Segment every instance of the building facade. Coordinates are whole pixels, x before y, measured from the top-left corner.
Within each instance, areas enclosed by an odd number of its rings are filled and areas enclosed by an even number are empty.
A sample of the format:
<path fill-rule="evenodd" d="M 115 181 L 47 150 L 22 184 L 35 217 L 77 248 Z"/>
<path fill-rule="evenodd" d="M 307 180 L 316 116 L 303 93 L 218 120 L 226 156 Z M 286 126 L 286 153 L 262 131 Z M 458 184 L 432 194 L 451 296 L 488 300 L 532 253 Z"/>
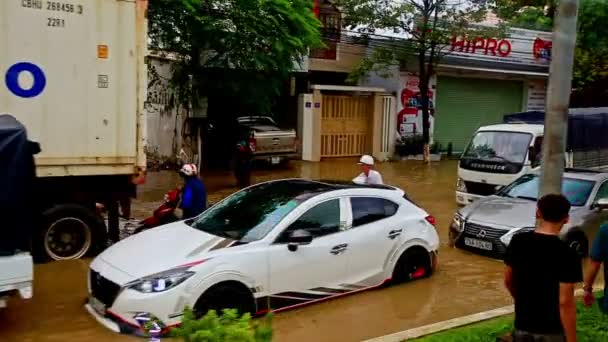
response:
<path fill-rule="evenodd" d="M 463 151 L 472 134 L 481 126 L 502 123 L 505 114 L 531 110 L 544 110 L 545 98 L 551 48 L 551 33 L 519 29 L 511 29 L 506 38 L 501 39 L 485 38 L 465 39 L 455 36 L 447 48 L 448 53 L 440 62 L 436 69 L 436 74 L 432 77 L 429 91 L 431 135 L 433 142 L 441 144 L 444 149 L 451 144 L 455 152 Z M 406 137 L 422 133 L 422 116 L 419 99 L 418 78 L 415 70 L 400 70 L 394 69 L 393 76 L 388 79 L 373 75 L 365 84 L 369 86 L 383 87 L 397 95 L 398 108 L 396 118 L 399 135 Z"/>

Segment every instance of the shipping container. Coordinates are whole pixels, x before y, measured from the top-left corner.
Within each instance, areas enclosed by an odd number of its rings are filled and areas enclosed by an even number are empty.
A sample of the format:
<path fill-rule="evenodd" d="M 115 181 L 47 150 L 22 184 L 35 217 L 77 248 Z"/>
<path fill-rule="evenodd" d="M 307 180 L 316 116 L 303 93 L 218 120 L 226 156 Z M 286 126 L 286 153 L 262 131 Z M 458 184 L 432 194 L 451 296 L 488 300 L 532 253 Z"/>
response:
<path fill-rule="evenodd" d="M 145 61 L 147 42 L 146 0 L 1 0 L 0 6 L 0 112 L 12 115 L 25 126 L 29 139 L 40 144 L 41 151 L 36 157 L 36 168 L 39 179 L 40 224 L 34 235 L 34 248 L 40 248 L 39 255 L 53 259 L 69 259 L 81 257 L 105 246 L 108 231 L 96 210 L 99 202 L 110 209 L 111 222 L 117 221 L 117 202 L 133 193 L 133 183 L 141 179 L 146 164 L 144 149 L 146 134 L 144 104 L 147 86 Z M 73 246 L 54 247 L 48 240 L 57 239 L 56 243 L 67 240 L 68 228 L 62 229 L 60 224 L 71 220 L 72 225 L 82 223 L 82 229 L 77 231 L 84 243 Z"/>
<path fill-rule="evenodd" d="M 0 112 L 10 113 L 26 126 L 30 139 L 41 143 L 42 151 L 37 158 L 38 176 L 132 174 L 136 166 L 145 166 L 144 148 L 143 103 L 145 99 L 146 69 L 144 64 L 146 23 L 143 16 L 138 18 L 136 1 L 94 0 L 42 1 L 37 0 L 5 0 L 0 2 L 0 65 L 5 81 L 0 92 Z"/>

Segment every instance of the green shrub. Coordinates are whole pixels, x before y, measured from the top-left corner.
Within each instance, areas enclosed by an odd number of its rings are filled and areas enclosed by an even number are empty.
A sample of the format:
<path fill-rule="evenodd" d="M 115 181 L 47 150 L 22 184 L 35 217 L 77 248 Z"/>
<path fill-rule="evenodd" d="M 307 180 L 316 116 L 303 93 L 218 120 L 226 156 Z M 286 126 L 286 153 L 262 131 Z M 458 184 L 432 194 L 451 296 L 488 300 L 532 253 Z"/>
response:
<path fill-rule="evenodd" d="M 187 308 L 185 311 L 181 326 L 172 330 L 172 336 L 178 337 L 182 338 L 184 342 L 268 342 L 272 340 L 271 314 L 258 321 L 252 321 L 251 315 L 247 313 L 239 317 L 237 310 L 229 309 L 223 310 L 222 315 L 213 310 L 209 311 L 204 317 L 197 319 L 195 315 L 191 309 Z"/>

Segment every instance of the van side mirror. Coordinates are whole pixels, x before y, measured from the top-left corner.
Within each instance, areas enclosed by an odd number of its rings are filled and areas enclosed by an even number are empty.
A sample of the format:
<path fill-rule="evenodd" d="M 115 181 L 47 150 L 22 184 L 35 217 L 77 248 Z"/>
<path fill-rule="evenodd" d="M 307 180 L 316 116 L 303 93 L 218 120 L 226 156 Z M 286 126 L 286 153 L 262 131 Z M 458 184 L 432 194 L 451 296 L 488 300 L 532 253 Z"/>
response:
<path fill-rule="evenodd" d="M 593 204 L 593 209 L 597 209 L 601 211 L 606 210 L 608 210 L 608 198 L 602 198 Z"/>
<path fill-rule="evenodd" d="M 538 165 L 538 154 L 536 149 L 534 146 L 530 146 L 528 150 L 528 157 L 532 167 L 534 167 Z"/>

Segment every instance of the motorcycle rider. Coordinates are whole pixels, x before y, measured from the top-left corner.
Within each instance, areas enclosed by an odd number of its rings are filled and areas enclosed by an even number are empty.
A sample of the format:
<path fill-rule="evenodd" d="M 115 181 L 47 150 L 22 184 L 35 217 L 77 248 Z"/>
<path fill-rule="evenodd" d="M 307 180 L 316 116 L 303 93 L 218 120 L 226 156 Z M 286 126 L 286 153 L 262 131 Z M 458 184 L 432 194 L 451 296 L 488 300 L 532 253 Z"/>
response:
<path fill-rule="evenodd" d="M 183 215 L 182 219 L 186 219 L 198 216 L 201 213 L 207 208 L 207 195 L 205 187 L 203 183 L 197 174 L 197 167 L 193 164 L 184 164 L 180 170 L 180 174 L 184 179 L 184 185 L 182 191 L 182 199 L 180 207 L 183 211 Z"/>
<path fill-rule="evenodd" d="M 235 167 L 234 171 L 235 177 L 237 181 L 237 186 L 240 188 L 244 188 L 249 186 L 251 182 L 251 177 L 252 157 L 253 153 L 252 148 L 246 138 L 245 132 L 241 132 L 239 135 L 239 139 L 236 144 Z"/>

